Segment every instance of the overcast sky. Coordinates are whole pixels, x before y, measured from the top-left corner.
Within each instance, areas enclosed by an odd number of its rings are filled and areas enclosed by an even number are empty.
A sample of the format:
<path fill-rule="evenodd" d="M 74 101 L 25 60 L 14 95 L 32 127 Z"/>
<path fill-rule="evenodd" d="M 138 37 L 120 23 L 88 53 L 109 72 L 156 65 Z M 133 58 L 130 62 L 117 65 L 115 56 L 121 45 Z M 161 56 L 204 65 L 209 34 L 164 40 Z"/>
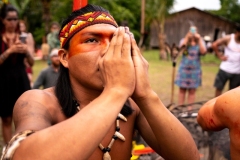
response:
<path fill-rule="evenodd" d="M 173 8 L 173 12 L 179 11 L 182 10 L 193 7 L 204 10 L 204 9 L 211 10 L 216 10 L 220 9 L 220 1 L 218 0 L 176 0 L 175 4 Z"/>

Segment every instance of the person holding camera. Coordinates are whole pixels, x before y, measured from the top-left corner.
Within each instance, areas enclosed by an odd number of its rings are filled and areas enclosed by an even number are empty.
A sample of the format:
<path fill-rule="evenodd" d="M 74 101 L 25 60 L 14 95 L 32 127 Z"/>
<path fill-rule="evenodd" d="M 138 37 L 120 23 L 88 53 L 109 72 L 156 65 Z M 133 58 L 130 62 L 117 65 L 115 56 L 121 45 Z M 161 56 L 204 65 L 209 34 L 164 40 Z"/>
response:
<path fill-rule="evenodd" d="M 35 47 L 34 46 L 35 44 L 34 39 L 31 33 L 29 32 L 27 32 L 27 28 L 26 23 L 24 20 L 19 20 L 20 34 L 20 38 L 21 42 L 25 43 L 29 46 L 29 50 L 32 55 L 33 55 L 35 51 Z M 30 64 L 28 63 L 26 57 L 24 61 L 25 62 L 26 70 L 30 83 L 31 88 L 33 85 L 33 73 L 32 66 L 28 65 Z"/>
<path fill-rule="evenodd" d="M 187 100 L 189 105 L 195 101 L 195 96 L 196 90 L 201 84 L 201 77 L 202 73 L 201 69 L 200 56 L 206 53 L 206 47 L 203 40 L 197 30 L 196 26 L 191 26 L 188 33 L 186 35 L 181 41 L 180 43 L 180 47 L 186 46 L 186 49 L 183 53 L 181 62 L 179 68 L 175 84 L 179 86 L 179 94 L 178 105 L 183 105 L 185 101 L 186 94 L 188 93 L 188 97 Z"/>
<path fill-rule="evenodd" d="M 30 54 L 28 45 L 20 41 L 19 23 L 18 16 L 18 12 L 13 6 L 8 4 L 4 4 L 0 11 L 0 42 L 0 114 L 2 121 L 2 131 L 4 142 L 7 143 L 11 139 L 12 135 L 12 114 L 14 105 L 19 96 L 25 91 L 30 89 L 30 84 L 25 68 L 24 62 L 24 58 L 26 58 L 27 62 L 32 66 L 34 62 L 32 55 Z"/>

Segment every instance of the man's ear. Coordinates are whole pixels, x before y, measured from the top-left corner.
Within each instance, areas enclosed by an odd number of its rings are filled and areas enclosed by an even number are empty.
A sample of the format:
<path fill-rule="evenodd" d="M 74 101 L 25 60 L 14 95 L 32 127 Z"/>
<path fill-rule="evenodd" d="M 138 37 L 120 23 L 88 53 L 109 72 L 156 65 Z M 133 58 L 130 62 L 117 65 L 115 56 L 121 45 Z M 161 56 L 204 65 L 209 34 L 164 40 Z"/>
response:
<path fill-rule="evenodd" d="M 64 49 L 60 49 L 59 48 L 58 55 L 60 59 L 61 64 L 66 68 L 68 68 L 68 64 L 69 56 L 68 51 Z"/>

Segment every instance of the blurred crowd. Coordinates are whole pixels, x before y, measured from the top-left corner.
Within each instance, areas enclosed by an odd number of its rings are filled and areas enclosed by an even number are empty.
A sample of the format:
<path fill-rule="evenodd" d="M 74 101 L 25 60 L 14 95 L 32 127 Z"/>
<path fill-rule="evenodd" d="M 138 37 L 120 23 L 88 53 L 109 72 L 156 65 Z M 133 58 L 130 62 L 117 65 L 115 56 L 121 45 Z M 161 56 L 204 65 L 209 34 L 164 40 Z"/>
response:
<path fill-rule="evenodd" d="M 24 92 L 30 89 L 45 88 L 54 86 L 59 73 L 58 72 L 60 63 L 58 56 L 58 49 L 60 48 L 60 44 L 58 36 L 59 28 L 59 24 L 56 22 L 52 22 L 50 32 L 43 38 L 43 42 L 41 47 L 42 55 L 41 59 L 45 60 L 49 67 L 42 69 L 34 83 L 33 78 L 33 67 L 36 55 L 35 51 L 35 43 L 33 35 L 27 30 L 27 23 L 23 20 L 19 19 L 19 15 L 17 9 L 13 6 L 9 4 L 4 4 L 1 9 L 0 15 L 1 19 L 0 23 L 1 23 L 0 27 L 1 37 L 0 41 L 1 45 L 0 60 L 0 74 L 5 76 L 0 76 L 0 101 L 1 105 L 0 110 L 0 115 L 2 119 L 2 129 L 4 142 L 7 143 L 12 136 L 12 116 L 13 108 L 14 104 L 20 95 Z"/>

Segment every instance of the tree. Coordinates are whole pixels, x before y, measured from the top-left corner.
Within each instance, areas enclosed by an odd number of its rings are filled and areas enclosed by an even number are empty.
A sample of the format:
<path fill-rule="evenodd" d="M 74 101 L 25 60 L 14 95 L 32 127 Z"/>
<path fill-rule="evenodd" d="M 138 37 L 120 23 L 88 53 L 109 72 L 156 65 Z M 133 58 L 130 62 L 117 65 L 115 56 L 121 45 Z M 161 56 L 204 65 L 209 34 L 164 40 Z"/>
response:
<path fill-rule="evenodd" d="M 141 27 L 140 31 L 141 35 L 140 40 L 138 44 L 139 47 L 142 47 L 143 45 L 144 40 L 145 36 L 145 4 L 146 4 L 145 0 L 141 0 Z"/>
<path fill-rule="evenodd" d="M 88 0 L 90 4 L 94 4 L 99 5 L 105 8 L 110 11 L 111 15 L 113 15 L 113 16 L 119 25 L 125 25 L 129 27 L 132 32 L 133 32 L 136 39 L 137 40 L 139 40 L 140 34 L 140 21 L 141 6 L 141 2 L 138 0 L 129 0 L 125 1 L 119 0 Z"/>
<path fill-rule="evenodd" d="M 157 30 L 159 39 L 160 58 L 161 59 L 166 59 L 167 57 L 165 51 L 165 36 L 164 31 L 165 17 L 169 14 L 169 10 L 173 7 L 175 0 L 148 0 L 146 4 L 146 22 L 149 24 L 153 24 Z"/>
<path fill-rule="evenodd" d="M 42 13 L 42 19 L 45 25 L 45 33 L 48 33 L 49 31 L 51 20 L 51 16 L 50 12 L 51 6 L 50 4 L 51 0 L 41 0 L 42 6 L 43 15 Z"/>
<path fill-rule="evenodd" d="M 239 15 L 240 13 L 240 4 L 238 0 L 220 0 L 221 8 L 219 10 L 215 11 L 210 11 L 211 13 L 221 16 L 230 20 L 234 22 L 236 22 L 240 23 Z"/>
<path fill-rule="evenodd" d="M 24 12 L 25 12 L 28 5 L 30 1 L 31 0 L 20 0 L 22 1 L 14 0 L 9 0 L 9 4 L 10 3 L 18 10 L 20 18 L 25 19 L 24 16 Z"/>
<path fill-rule="evenodd" d="M 49 32 L 49 26 L 52 21 L 56 21 L 60 23 L 72 12 L 72 1 L 66 0 L 29 0 L 28 4 L 22 12 L 23 16 L 27 16 L 29 32 L 33 33 L 34 38 L 37 44 L 42 44 L 42 37 Z M 125 24 L 128 25 L 130 29 L 134 34 L 135 37 L 138 41 L 140 34 L 140 15 L 141 11 L 140 10 L 141 6 L 140 1 L 132 0 L 125 1 L 119 0 L 88 0 L 89 4 L 94 4 L 102 6 L 110 11 L 120 26 Z M 28 0 L 12 0 L 22 4 L 23 2 Z"/>

